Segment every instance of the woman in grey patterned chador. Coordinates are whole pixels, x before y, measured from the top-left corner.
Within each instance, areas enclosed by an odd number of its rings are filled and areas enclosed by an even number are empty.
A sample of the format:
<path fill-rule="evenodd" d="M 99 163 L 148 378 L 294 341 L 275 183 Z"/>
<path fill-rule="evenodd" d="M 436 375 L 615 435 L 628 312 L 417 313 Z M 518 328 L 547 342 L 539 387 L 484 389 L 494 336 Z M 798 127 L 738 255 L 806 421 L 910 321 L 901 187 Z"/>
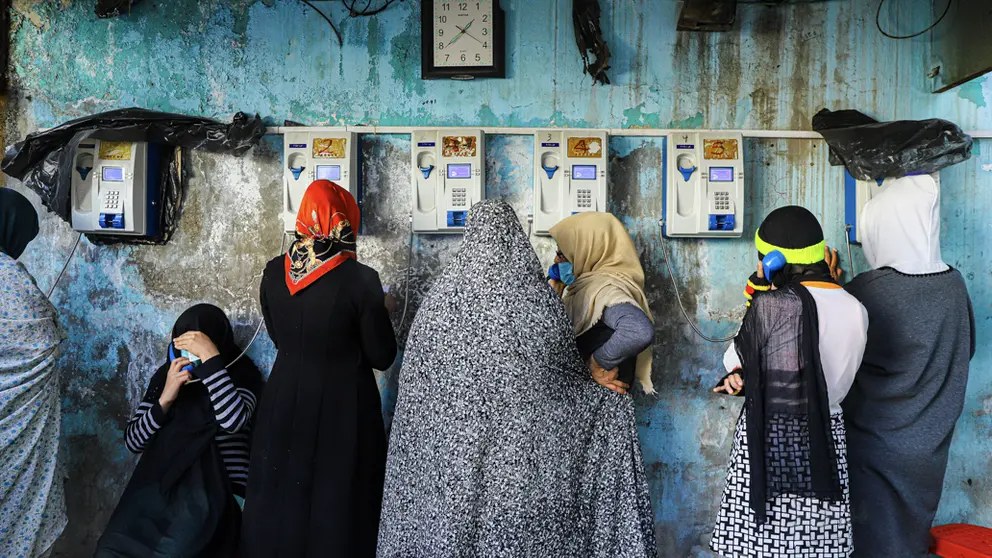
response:
<path fill-rule="evenodd" d="M 543 557 L 646 557 L 655 555 L 652 515 L 631 400 L 594 383 L 578 353 L 572 328 L 559 299 L 545 280 L 537 258 L 512 209 L 503 202 L 489 201 L 475 205 L 461 250 L 434 285 L 414 321 L 402 367 L 399 394 L 390 442 L 378 551 L 379 557 Z"/>

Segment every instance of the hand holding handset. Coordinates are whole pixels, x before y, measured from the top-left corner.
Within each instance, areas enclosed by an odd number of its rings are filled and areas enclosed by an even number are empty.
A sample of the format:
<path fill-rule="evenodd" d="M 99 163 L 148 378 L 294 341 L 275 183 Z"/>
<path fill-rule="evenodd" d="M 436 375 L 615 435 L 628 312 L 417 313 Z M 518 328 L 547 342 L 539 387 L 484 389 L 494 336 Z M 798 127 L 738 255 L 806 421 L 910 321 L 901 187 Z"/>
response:
<path fill-rule="evenodd" d="M 201 380 L 192 373 L 193 369 L 202 363 L 199 357 L 188 352 L 189 351 L 182 350 L 177 354 L 174 344 L 170 343 L 169 346 L 169 360 L 171 362 L 181 357 L 187 358 L 190 362 L 190 364 L 183 367 L 183 371 L 189 372 L 191 375 L 191 379 L 186 383 L 191 383 L 200 382 Z"/>
<path fill-rule="evenodd" d="M 784 255 L 779 250 L 774 250 L 765 256 L 762 261 L 762 266 L 766 280 L 770 283 L 775 273 L 783 269 L 786 263 L 787 263 Z"/>

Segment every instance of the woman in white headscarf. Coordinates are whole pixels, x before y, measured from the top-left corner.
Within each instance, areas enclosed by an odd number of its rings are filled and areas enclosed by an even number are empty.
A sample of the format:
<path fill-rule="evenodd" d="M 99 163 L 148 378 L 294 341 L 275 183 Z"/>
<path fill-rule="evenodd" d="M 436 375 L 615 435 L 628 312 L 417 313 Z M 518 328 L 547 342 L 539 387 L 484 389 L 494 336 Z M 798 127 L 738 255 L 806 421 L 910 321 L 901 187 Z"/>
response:
<path fill-rule="evenodd" d="M 864 255 L 873 269 L 858 276 L 845 288 L 863 303 L 869 315 L 868 343 L 860 370 L 843 406 L 847 424 L 855 556 L 912 558 L 928 556 L 929 532 L 939 502 L 954 426 L 963 408 L 970 360 L 975 350 L 974 317 L 967 289 L 960 273 L 942 262 L 940 248 L 939 188 L 931 176 L 913 176 L 895 180 L 863 208 L 861 220 Z"/>

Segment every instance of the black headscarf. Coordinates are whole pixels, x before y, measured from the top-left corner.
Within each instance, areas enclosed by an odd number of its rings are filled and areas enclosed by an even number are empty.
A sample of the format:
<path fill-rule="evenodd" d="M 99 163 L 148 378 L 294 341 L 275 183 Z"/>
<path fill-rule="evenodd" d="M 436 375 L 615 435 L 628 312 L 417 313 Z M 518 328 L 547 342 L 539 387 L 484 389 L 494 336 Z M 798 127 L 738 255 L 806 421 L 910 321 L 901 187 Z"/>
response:
<path fill-rule="evenodd" d="M 225 364 L 230 363 L 241 354 L 241 349 L 236 345 L 231 324 L 225 313 L 218 307 L 208 304 L 197 304 L 184 311 L 175 322 L 172 332 L 173 339 L 191 331 L 198 331 L 207 335 L 216 346 Z M 235 370 L 228 370 L 231 375 L 242 375 L 239 373 L 258 374 L 257 370 L 248 358 L 244 358 L 234 365 Z M 167 372 L 171 363 L 166 354 L 166 361 L 161 369 Z"/>
<path fill-rule="evenodd" d="M 30 241 L 34 239 L 39 233 L 39 225 L 38 214 L 28 199 L 13 189 L 0 186 L 0 251 L 14 259 L 19 258 Z"/>
<path fill-rule="evenodd" d="M 168 420 L 150 441 L 98 545 L 97 558 L 125 556 L 184 556 L 210 558 L 234 557 L 240 525 L 240 514 L 222 458 L 214 441 L 219 429 L 208 391 L 202 382 L 184 384 L 168 413 Z M 222 310 L 210 304 L 199 304 L 186 310 L 178 319 L 172 331 L 172 339 L 189 331 L 199 331 L 209 336 L 221 353 L 216 364 L 213 359 L 200 366 L 226 367 L 235 387 L 248 389 L 258 396 L 261 390 L 262 376 L 252 361 L 245 356 L 228 366 L 241 352 L 235 342 L 230 322 Z M 171 362 L 166 351 L 166 360 L 152 378 L 147 392 L 155 400 L 164 388 Z"/>
<path fill-rule="evenodd" d="M 836 501 L 842 497 L 832 434 L 829 401 L 819 350 L 819 321 L 814 299 L 801 281 L 832 282 L 824 260 L 824 242 L 822 229 L 814 216 L 805 208 L 790 206 L 774 210 L 757 231 L 756 242 L 760 257 L 773 250 L 780 250 L 786 257 L 787 264 L 774 282 L 780 289 L 755 296 L 734 343 L 743 364 L 748 451 L 751 461 L 750 505 L 759 523 L 767 521 L 766 500 L 785 494 Z"/>

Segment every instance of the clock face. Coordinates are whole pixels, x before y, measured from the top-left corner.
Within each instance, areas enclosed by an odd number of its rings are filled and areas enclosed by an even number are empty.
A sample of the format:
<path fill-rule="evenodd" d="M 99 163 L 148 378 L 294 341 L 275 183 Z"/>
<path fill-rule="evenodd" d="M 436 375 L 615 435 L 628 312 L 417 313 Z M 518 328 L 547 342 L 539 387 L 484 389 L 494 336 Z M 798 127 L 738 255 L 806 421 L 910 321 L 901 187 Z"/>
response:
<path fill-rule="evenodd" d="M 433 55 L 435 67 L 477 67 L 494 65 L 494 3 L 499 0 L 478 0 L 467 2 L 433 0 Z"/>

